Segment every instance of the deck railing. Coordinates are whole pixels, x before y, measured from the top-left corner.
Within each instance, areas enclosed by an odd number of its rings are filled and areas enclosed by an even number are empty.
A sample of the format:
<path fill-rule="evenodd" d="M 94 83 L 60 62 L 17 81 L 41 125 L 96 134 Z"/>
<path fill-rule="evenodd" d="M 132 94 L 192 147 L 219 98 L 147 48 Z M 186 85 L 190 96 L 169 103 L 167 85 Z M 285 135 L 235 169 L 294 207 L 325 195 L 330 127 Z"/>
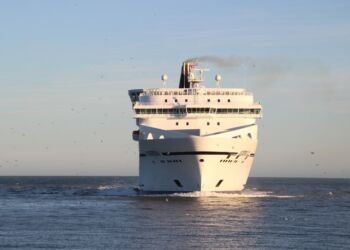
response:
<path fill-rule="evenodd" d="M 172 96 L 183 95 L 227 95 L 231 96 L 238 95 L 251 95 L 253 94 L 242 89 L 232 89 L 210 88 L 187 88 L 181 89 L 177 88 L 177 89 L 164 88 L 164 89 L 159 88 L 157 89 L 145 89 L 141 94 L 141 96 L 146 96 L 163 95 L 167 96 L 168 95 Z"/>

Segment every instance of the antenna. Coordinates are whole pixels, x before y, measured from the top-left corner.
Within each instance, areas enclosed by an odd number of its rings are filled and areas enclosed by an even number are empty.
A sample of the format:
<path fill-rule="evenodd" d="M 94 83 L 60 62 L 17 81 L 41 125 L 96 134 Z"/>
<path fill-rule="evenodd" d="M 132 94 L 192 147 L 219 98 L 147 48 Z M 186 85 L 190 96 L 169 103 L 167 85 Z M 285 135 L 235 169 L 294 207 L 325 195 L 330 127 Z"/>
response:
<path fill-rule="evenodd" d="M 166 85 L 166 81 L 168 80 L 168 78 L 167 74 L 163 74 L 161 77 L 161 79 L 163 83 L 163 87 L 164 89 Z"/>
<path fill-rule="evenodd" d="M 221 75 L 216 74 L 218 75 L 215 76 L 215 80 L 216 82 L 217 88 L 220 88 L 220 82 L 222 79 Z"/>

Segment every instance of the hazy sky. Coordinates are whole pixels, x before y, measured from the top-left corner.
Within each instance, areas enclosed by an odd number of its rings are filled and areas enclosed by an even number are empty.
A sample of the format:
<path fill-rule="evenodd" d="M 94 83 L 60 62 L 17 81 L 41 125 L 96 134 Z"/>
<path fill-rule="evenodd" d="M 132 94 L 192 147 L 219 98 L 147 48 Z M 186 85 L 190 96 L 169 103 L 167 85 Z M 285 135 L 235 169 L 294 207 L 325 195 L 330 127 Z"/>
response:
<path fill-rule="evenodd" d="M 186 58 L 206 55 L 247 57 L 255 62 L 256 67 L 218 68 L 207 65 L 211 70 L 207 77 L 207 86 L 214 86 L 214 74 L 221 73 L 224 87 L 243 87 L 254 92 L 256 100 L 262 103 L 265 117 L 259 121 L 259 141 L 256 160 L 253 165 L 252 176 L 350 177 L 350 159 L 347 154 L 350 146 L 350 1 L 171 1 L 58 1 L 0 1 L 0 175 L 138 175 L 137 143 L 131 140 L 131 133 L 136 127 L 127 93 L 127 89 L 157 87 L 161 85 L 160 75 L 166 72 L 169 76 L 168 86 L 177 87 L 181 64 Z"/>

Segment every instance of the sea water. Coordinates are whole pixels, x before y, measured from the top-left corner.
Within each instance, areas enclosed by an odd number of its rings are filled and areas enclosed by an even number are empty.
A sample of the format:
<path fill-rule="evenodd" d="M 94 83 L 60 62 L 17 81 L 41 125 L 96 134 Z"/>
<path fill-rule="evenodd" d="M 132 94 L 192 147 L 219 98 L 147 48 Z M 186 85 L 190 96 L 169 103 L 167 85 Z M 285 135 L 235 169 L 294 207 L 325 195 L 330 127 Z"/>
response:
<path fill-rule="evenodd" d="M 259 178 L 250 178 L 244 191 L 237 193 L 200 192 L 165 194 L 141 194 L 134 191 L 138 181 L 137 177 L 0 177 L 0 249 L 190 249 L 194 248 L 201 249 L 350 249 L 350 179 Z"/>

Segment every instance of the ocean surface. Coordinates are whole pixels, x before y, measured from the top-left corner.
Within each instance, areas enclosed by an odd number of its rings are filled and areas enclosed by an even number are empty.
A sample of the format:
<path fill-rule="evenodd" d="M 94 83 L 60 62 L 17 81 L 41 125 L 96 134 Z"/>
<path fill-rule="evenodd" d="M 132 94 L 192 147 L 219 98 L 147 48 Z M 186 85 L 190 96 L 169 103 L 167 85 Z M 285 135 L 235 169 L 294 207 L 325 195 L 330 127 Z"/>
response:
<path fill-rule="evenodd" d="M 350 179 L 312 179 L 290 178 L 250 178 L 246 189 L 240 193 L 188 193 L 143 195 L 136 193 L 133 189 L 137 184 L 137 177 L 0 177 L 0 249 L 195 249 L 350 249 Z"/>

